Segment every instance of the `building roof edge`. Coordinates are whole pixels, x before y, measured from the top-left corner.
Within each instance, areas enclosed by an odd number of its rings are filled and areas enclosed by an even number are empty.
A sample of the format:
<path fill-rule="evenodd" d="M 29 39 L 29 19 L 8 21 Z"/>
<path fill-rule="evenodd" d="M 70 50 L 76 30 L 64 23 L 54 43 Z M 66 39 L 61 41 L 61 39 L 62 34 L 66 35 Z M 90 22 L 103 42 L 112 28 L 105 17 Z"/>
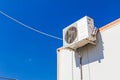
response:
<path fill-rule="evenodd" d="M 109 28 L 118 23 L 120 23 L 120 18 L 116 19 L 115 21 L 111 22 L 104 26 L 100 28 L 99 29 L 100 32 Z"/>

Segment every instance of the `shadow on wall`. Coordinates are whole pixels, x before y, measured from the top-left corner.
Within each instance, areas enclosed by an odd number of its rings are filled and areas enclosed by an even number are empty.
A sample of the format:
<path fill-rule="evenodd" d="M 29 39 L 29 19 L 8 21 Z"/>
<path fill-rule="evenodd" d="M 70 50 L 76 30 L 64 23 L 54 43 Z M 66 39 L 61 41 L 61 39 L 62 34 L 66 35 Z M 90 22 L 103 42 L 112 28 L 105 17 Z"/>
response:
<path fill-rule="evenodd" d="M 79 66 L 78 61 L 78 57 L 77 57 L 78 55 L 79 53 L 81 57 L 82 55 L 82 65 L 84 65 L 94 62 L 98 61 L 98 63 L 101 63 L 101 60 L 104 59 L 103 50 L 104 50 L 103 43 L 102 39 L 101 34 L 99 31 L 97 35 L 96 45 L 89 44 L 81 48 L 78 48 L 76 53 L 78 54 L 76 54 L 75 55 L 76 67 L 78 67 Z M 79 58 L 79 60 L 80 60 L 80 59 Z"/>

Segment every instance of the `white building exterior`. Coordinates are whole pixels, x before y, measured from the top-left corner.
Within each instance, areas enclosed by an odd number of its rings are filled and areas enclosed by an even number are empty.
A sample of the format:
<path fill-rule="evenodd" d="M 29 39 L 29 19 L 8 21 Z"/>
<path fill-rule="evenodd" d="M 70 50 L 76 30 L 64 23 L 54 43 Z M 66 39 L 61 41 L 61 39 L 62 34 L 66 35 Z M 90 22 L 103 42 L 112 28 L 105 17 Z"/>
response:
<path fill-rule="evenodd" d="M 62 48 L 57 49 L 57 80 L 120 80 L 120 45 L 120 19 L 118 19 L 100 28 L 97 35 L 96 46 L 94 45 L 89 44 L 84 46 L 80 48 L 76 51 L 68 49 Z M 80 59 L 80 56 L 82 56 L 82 59 Z"/>

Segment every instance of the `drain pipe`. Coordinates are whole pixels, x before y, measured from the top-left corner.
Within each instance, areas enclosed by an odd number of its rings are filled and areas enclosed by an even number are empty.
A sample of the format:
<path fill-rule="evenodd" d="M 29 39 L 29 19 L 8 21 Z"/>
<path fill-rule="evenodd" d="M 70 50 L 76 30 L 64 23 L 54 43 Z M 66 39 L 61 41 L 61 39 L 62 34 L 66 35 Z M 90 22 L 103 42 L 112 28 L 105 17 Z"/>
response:
<path fill-rule="evenodd" d="M 82 64 L 82 55 L 80 58 L 80 68 L 81 80 L 83 80 L 83 75 Z"/>
<path fill-rule="evenodd" d="M 79 49 L 76 49 L 76 53 L 79 55 L 79 59 L 80 63 L 79 61 L 80 67 L 80 80 L 83 80 L 83 74 L 82 63 L 83 65 L 82 59 L 83 61 L 82 55 L 83 57 L 81 50 L 81 48 L 77 48 Z"/>

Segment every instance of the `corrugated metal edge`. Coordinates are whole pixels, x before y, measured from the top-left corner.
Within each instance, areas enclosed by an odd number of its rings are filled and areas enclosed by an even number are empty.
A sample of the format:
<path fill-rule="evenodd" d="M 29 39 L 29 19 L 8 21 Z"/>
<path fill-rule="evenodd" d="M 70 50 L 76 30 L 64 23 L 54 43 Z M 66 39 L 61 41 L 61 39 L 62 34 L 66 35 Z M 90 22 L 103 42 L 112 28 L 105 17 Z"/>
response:
<path fill-rule="evenodd" d="M 60 80 L 60 57 L 58 53 L 57 56 L 57 80 Z"/>
<path fill-rule="evenodd" d="M 57 49 L 57 80 L 60 80 L 60 54 L 59 56 L 60 51 L 64 48 L 62 47 L 61 47 Z"/>

